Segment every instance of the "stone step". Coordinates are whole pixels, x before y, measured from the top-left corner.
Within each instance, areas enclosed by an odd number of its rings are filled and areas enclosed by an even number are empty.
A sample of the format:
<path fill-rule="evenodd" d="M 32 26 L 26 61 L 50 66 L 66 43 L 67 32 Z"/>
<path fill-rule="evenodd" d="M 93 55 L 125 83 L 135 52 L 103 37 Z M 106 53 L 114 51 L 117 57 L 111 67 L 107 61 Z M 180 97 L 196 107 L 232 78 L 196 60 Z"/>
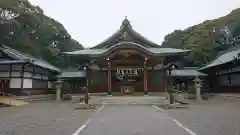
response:
<path fill-rule="evenodd" d="M 161 102 L 157 101 L 153 102 L 149 102 L 135 101 L 136 102 L 129 101 L 115 102 L 104 102 L 103 100 L 102 104 L 108 104 L 113 105 L 117 104 L 115 105 L 120 104 L 133 104 L 148 105 L 160 105 L 168 103 L 168 101 L 159 101 Z"/>
<path fill-rule="evenodd" d="M 99 101 L 103 104 L 152 104 L 150 105 L 155 104 L 162 104 L 166 102 L 166 98 L 164 97 L 106 97 L 108 98 L 104 98 Z"/>

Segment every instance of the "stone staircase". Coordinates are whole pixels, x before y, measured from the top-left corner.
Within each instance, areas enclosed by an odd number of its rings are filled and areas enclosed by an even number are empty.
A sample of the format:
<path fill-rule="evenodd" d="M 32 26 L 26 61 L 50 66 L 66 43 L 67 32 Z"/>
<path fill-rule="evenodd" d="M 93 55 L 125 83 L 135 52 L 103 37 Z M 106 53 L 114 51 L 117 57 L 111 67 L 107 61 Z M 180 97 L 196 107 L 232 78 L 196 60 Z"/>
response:
<path fill-rule="evenodd" d="M 134 105 L 132 104 L 139 105 L 157 105 L 166 104 L 167 100 L 166 101 L 166 97 L 160 96 L 114 96 L 110 97 L 102 97 L 100 100 L 101 104 L 118 105 L 122 105 L 129 104 Z"/>

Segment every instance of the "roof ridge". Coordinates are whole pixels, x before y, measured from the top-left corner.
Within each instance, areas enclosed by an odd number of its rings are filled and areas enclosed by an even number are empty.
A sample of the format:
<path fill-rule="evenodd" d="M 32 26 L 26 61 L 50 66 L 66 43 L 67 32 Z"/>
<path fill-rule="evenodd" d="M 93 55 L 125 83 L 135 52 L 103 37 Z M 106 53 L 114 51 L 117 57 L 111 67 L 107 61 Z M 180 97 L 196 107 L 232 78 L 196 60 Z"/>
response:
<path fill-rule="evenodd" d="M 8 53 L 10 53 L 16 57 L 20 59 L 25 59 L 21 57 L 25 55 L 21 52 L 13 48 L 12 48 L 9 46 L 2 44 L 1 47 L 2 45 L 3 49 L 7 49 L 11 51 L 9 52 L 8 50 Z"/>
<path fill-rule="evenodd" d="M 231 46 L 231 47 L 223 51 L 219 52 L 220 53 L 216 56 L 222 55 L 229 52 L 235 51 L 236 49 L 240 49 L 240 45 L 239 44 L 237 45 Z"/>
<path fill-rule="evenodd" d="M 130 21 L 126 18 L 128 17 L 126 15 L 125 18 L 122 22 L 122 25 L 119 27 L 121 28 L 125 26 L 128 26 L 132 28 Z"/>
<path fill-rule="evenodd" d="M 219 59 L 221 57 L 229 53 L 233 53 L 236 52 L 238 56 L 240 53 L 240 45 L 236 45 L 234 46 L 233 46 L 225 51 L 224 51 L 218 55 L 217 56 L 216 58 L 210 61 L 205 64 L 200 68 L 198 69 L 201 70 L 202 70 L 213 67 L 214 66 L 218 66 L 216 65 L 215 65 L 208 67 L 207 66 L 211 64 L 215 61 L 216 62 L 217 61 L 222 62 L 224 63 L 218 64 L 219 65 L 224 64 L 228 62 L 230 62 L 234 59 L 232 58 L 230 58 L 230 60 L 226 62 L 225 60 L 225 62 Z"/>
<path fill-rule="evenodd" d="M 2 48 L 2 51 L 6 51 L 4 52 L 9 54 L 7 55 L 11 54 L 9 55 L 14 55 L 13 57 L 17 58 L 18 59 L 27 60 L 33 64 L 46 68 L 57 71 L 60 71 L 60 69 L 51 64 L 40 58 L 35 57 L 29 54 L 21 52 L 15 49 L 10 47 L 11 46 L 4 45 L 2 44 L 0 48 Z M 45 65 L 38 64 L 40 63 L 35 63 L 36 61 L 40 61 L 45 64 L 49 66 L 45 67 L 43 66 Z M 50 66 L 52 67 L 49 67 Z"/>
<path fill-rule="evenodd" d="M 154 47 L 158 48 L 161 46 L 156 43 L 148 39 L 144 36 L 140 34 L 140 33 L 133 29 L 131 25 L 129 20 L 126 17 L 122 22 L 121 28 L 117 30 L 117 31 L 107 38 L 103 40 L 103 41 L 92 47 L 90 48 L 93 49 L 105 47 L 109 47 L 110 44 L 110 47 L 112 42 L 112 44 L 116 42 L 117 42 L 123 33 L 124 32 L 126 31 L 135 39 L 139 40 L 145 44 L 143 45 L 148 45 L 150 47 Z"/>

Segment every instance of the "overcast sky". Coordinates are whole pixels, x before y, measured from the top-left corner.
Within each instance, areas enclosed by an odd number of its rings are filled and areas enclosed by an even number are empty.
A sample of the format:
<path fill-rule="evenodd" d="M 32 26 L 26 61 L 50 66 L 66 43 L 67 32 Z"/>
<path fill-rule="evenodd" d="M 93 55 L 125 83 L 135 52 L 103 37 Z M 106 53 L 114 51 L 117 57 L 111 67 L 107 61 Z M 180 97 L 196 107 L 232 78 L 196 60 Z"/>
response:
<path fill-rule="evenodd" d="M 240 0 L 30 0 L 32 4 L 41 6 L 40 7 L 44 10 L 45 14 L 61 22 L 71 35 L 75 39 L 85 47 L 90 47 L 95 45 L 114 33 L 120 26 L 126 15 L 129 20 L 133 28 L 144 36 L 157 43 L 161 44 L 165 35 L 177 29 L 184 29 L 190 26 L 203 22 L 204 20 L 208 20 L 223 16 L 231 12 L 233 9 L 240 8 Z"/>

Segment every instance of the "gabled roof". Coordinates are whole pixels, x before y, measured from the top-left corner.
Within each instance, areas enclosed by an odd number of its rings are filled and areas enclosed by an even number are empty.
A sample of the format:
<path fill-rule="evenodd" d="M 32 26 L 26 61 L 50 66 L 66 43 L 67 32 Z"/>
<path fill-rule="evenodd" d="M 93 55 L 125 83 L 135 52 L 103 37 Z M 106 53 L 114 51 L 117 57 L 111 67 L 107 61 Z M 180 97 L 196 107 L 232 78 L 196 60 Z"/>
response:
<path fill-rule="evenodd" d="M 108 48 L 94 49 L 86 49 L 70 52 L 64 52 L 64 54 L 73 55 L 81 55 L 96 56 L 103 55 L 108 53 L 114 50 L 114 49 L 128 47 L 134 47 L 136 49 L 143 50 L 147 53 L 154 56 L 166 56 L 179 54 L 183 53 L 184 54 L 189 52 L 189 50 L 176 49 L 170 48 L 147 48 L 136 43 L 132 42 L 120 42 L 122 43 L 118 43 Z"/>
<path fill-rule="evenodd" d="M 174 69 L 173 68 L 172 73 L 171 75 L 175 77 L 194 77 L 199 76 L 199 77 L 203 76 L 201 77 L 207 76 L 208 76 L 208 75 L 198 71 L 197 69 L 199 68 L 193 67 L 186 67 L 182 69 Z"/>
<path fill-rule="evenodd" d="M 132 42 L 134 42 L 140 44 L 145 47 L 153 47 L 157 48 L 161 46 L 149 40 L 143 36 L 139 33 L 134 30 L 131 25 L 129 20 L 126 17 L 123 21 L 121 26 L 119 30 L 118 30 L 113 34 L 109 37 L 100 43 L 90 49 L 95 49 L 108 48 L 115 44 L 116 44 L 123 41 L 129 41 L 125 39 L 127 33 L 127 36 L 130 36 L 134 39 L 130 40 Z"/>
<path fill-rule="evenodd" d="M 22 61 L 26 61 L 34 65 L 36 65 L 40 67 L 48 69 L 55 72 L 61 72 L 60 69 L 50 64 L 39 58 L 34 57 L 27 54 L 22 53 L 16 50 L 5 45 L 1 45 L 0 48 L 1 51 L 6 54 L 10 57 L 16 60 Z"/>
<path fill-rule="evenodd" d="M 217 58 L 210 62 L 205 66 L 199 69 L 199 70 L 203 70 L 218 66 L 234 61 L 235 59 L 239 57 L 240 53 L 240 46 L 236 46 L 234 47 L 229 49 L 225 52 L 218 56 Z"/>

